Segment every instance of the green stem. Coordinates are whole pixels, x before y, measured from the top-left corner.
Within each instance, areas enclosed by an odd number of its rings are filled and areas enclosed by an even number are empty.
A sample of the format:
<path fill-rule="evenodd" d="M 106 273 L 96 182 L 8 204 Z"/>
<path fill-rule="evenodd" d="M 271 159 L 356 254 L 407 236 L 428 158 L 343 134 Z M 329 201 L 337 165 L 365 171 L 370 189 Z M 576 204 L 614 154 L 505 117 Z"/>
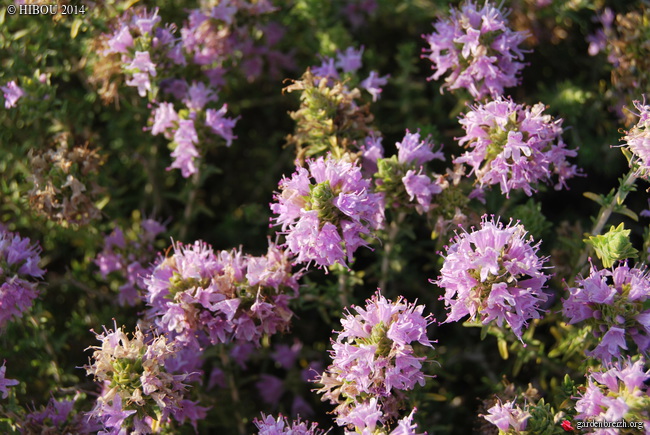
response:
<path fill-rule="evenodd" d="M 599 212 L 599 214 L 591 232 L 592 237 L 600 234 L 614 210 L 616 206 L 622 205 L 629 192 L 631 191 L 630 187 L 633 186 L 637 178 L 637 170 L 633 167 L 620 185 L 613 199 L 609 203 L 602 206 Z M 587 267 L 586 261 L 592 253 L 593 249 L 590 244 L 586 244 L 585 248 L 582 253 L 574 270 L 584 273 L 586 271 Z"/>
<path fill-rule="evenodd" d="M 246 435 L 246 428 L 240 410 L 240 402 L 241 402 L 238 389 L 232 369 L 232 364 L 230 363 L 230 359 L 226 350 L 222 347 L 220 351 L 220 355 L 223 366 L 227 375 L 229 388 L 231 395 L 232 403 L 234 411 L 234 416 L 237 423 L 237 428 L 239 435 Z"/>
<path fill-rule="evenodd" d="M 406 217 L 406 213 L 404 211 L 400 211 L 397 215 L 396 219 L 392 221 L 389 226 L 388 234 L 384 249 L 384 254 L 381 265 L 381 275 L 379 283 L 379 288 L 384 291 L 387 291 L 386 286 L 389 280 L 390 267 L 390 257 L 398 235 L 400 227 Z"/>
<path fill-rule="evenodd" d="M 194 207 L 199 188 L 200 178 L 200 174 L 197 169 L 197 172 L 193 174 L 191 182 L 191 188 L 184 212 L 183 217 L 183 221 L 184 223 L 179 233 L 179 237 L 181 241 L 184 241 L 187 235 L 191 221 L 192 215 L 194 211 Z"/>

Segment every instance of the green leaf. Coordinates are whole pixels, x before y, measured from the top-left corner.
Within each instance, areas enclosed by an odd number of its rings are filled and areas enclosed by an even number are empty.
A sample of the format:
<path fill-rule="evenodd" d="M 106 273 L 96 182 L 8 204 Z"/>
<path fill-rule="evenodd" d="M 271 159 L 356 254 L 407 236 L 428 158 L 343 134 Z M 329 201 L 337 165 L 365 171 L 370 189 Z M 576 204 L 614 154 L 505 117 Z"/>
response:
<path fill-rule="evenodd" d="M 605 267 L 611 267 L 616 261 L 631 258 L 636 258 L 638 251 L 634 248 L 629 240 L 630 230 L 625 230 L 622 223 L 617 227 L 612 226 L 605 235 L 591 236 L 586 242 L 592 245 L 598 257 L 602 262 Z"/>

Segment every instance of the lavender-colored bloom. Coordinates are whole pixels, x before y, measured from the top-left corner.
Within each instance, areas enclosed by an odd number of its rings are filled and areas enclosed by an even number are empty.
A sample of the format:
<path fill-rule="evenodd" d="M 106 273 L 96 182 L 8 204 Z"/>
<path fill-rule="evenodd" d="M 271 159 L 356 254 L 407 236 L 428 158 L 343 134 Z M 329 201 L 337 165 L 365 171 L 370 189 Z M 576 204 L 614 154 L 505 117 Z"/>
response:
<path fill-rule="evenodd" d="M 179 120 L 178 116 L 174 108 L 173 103 L 163 102 L 153 111 L 153 116 L 154 118 L 151 133 L 155 135 L 163 133 L 166 138 L 171 139 L 172 137 L 173 131 Z"/>
<path fill-rule="evenodd" d="M 297 295 L 297 275 L 292 274 L 290 262 L 287 254 L 271 242 L 266 257 L 246 257 L 238 250 L 214 252 L 207 244 L 198 241 L 191 245 L 174 244 L 173 256 L 159 260 L 150 276 L 145 280 L 148 292 L 147 301 L 151 308 L 148 313 L 160 330 L 170 335 L 185 346 L 204 346 L 208 344 L 225 343 L 233 339 L 258 343 L 263 334 L 271 335 L 286 330 L 293 314 L 288 306 L 289 300 Z"/>
<path fill-rule="evenodd" d="M 199 111 L 203 109 L 208 102 L 217 100 L 218 98 L 213 91 L 201 82 L 193 82 L 187 92 L 187 97 L 183 101 L 191 111 Z"/>
<path fill-rule="evenodd" d="M 640 359 L 633 363 L 628 359 L 589 373 L 587 385 L 577 401 L 575 408 L 578 413 L 575 418 L 580 420 L 609 421 L 636 421 L 643 422 L 646 428 L 650 423 L 650 401 L 648 388 L 645 383 L 650 377 L 650 371 L 644 371 L 644 360 Z M 588 433 L 604 435 L 611 433 L 601 429 L 596 429 Z"/>
<path fill-rule="evenodd" d="M 519 83 L 519 74 L 525 65 L 522 63 L 524 50 L 519 47 L 528 35 L 524 32 L 515 32 L 510 29 L 505 18 L 506 14 L 488 1 L 481 8 L 471 0 L 467 0 L 459 9 L 452 9 L 450 17 L 441 19 L 434 23 L 434 33 L 422 36 L 430 46 L 424 49 L 422 57 L 429 59 L 435 72 L 430 79 L 437 80 L 448 72 L 450 73 L 440 91 L 446 88 L 452 91 L 465 87 L 476 100 L 489 96 L 495 97 L 503 93 L 504 88 L 515 86 Z"/>
<path fill-rule="evenodd" d="M 426 431 L 425 433 L 420 434 L 415 431 L 418 425 L 412 421 L 415 413 L 418 410 L 414 407 L 410 414 L 397 422 L 397 427 L 389 435 L 427 435 Z"/>
<path fill-rule="evenodd" d="M 227 112 L 227 104 L 225 104 L 218 111 L 214 109 L 208 109 L 205 114 L 205 124 L 212 129 L 214 133 L 222 137 L 226 142 L 227 148 L 231 145 L 233 140 L 238 137 L 233 134 L 233 130 L 239 118 L 229 118 L 225 116 Z"/>
<path fill-rule="evenodd" d="M 335 60 L 332 58 L 327 57 L 323 59 L 321 65 L 317 67 L 312 67 L 311 71 L 316 77 L 323 78 L 328 78 L 336 80 L 341 79 L 337 70 Z"/>
<path fill-rule="evenodd" d="M 434 152 L 433 149 L 434 144 L 429 137 L 428 137 L 421 141 L 420 132 L 412 133 L 407 129 L 404 137 L 401 142 L 397 142 L 396 146 L 398 150 L 398 162 L 406 164 L 413 164 L 418 167 L 434 159 L 445 160 L 444 156 L 440 150 Z"/>
<path fill-rule="evenodd" d="M 541 182 L 549 183 L 553 176 L 557 176 L 556 191 L 566 186 L 566 180 L 580 174 L 575 165 L 569 165 L 567 158 L 576 156 L 576 151 L 567 149 L 561 137 L 562 131 L 561 120 L 553 120 L 551 116 L 542 114 L 546 107 L 540 103 L 530 107 L 517 104 L 512 101 L 499 97 L 493 101 L 483 104 L 476 104 L 459 122 L 465 131 L 465 136 L 459 137 L 459 144 L 470 148 L 463 155 L 455 159 L 453 163 L 463 163 L 469 165 L 481 186 L 500 184 L 502 193 L 509 197 L 510 190 L 521 189 L 529 196 L 535 191 L 534 184 Z"/>
<path fill-rule="evenodd" d="M 388 81 L 388 75 L 381 77 L 379 75 L 376 71 L 371 71 L 369 75 L 366 79 L 361 82 L 360 86 L 365 89 L 371 94 L 373 98 L 373 102 L 378 100 L 382 91 L 381 87 L 386 85 Z"/>
<path fill-rule="evenodd" d="M 18 100 L 24 95 L 24 91 L 17 85 L 16 81 L 9 81 L 6 86 L 0 86 L 0 88 L 4 94 L 5 102 L 5 108 L 8 109 L 16 106 Z"/>
<path fill-rule="evenodd" d="M 152 90 L 149 76 L 157 76 L 156 67 L 152 62 L 148 51 L 141 52 L 136 50 L 134 60 L 124 67 L 132 74 L 132 78 L 126 80 L 126 85 L 138 88 L 138 92 L 141 97 L 145 97 L 148 91 Z"/>
<path fill-rule="evenodd" d="M 80 412 L 76 413 L 74 409 L 79 395 L 71 400 L 56 400 L 52 397 L 44 408 L 33 411 L 21 418 L 20 425 L 24 433 L 39 433 L 43 434 L 66 433 L 82 434 L 84 435 L 97 434 L 102 429 L 103 425 L 93 417 Z"/>
<path fill-rule="evenodd" d="M 262 413 L 262 419 L 255 418 L 254 423 L 259 432 L 257 433 L 260 435 L 280 435 L 284 434 L 291 435 L 325 435 L 325 431 L 318 428 L 318 423 L 310 423 L 306 421 L 301 421 L 300 418 L 290 423 L 286 417 L 279 415 L 277 419 L 270 415 L 266 415 Z"/>
<path fill-rule="evenodd" d="M 646 105 L 644 100 L 643 102 L 639 101 L 634 101 L 634 106 L 638 111 L 639 121 L 623 138 L 631 152 L 637 157 L 637 161 L 641 173 L 647 177 L 650 176 L 650 105 Z"/>
<path fill-rule="evenodd" d="M 371 230 L 378 228 L 383 220 L 383 208 L 380 194 L 369 193 L 370 181 L 362 178 L 361 169 L 357 164 L 336 160 L 330 156 L 308 161 L 309 169 L 299 167 L 291 178 L 283 178 L 280 184 L 281 191 L 275 195 L 276 202 L 271 204 L 271 209 L 276 216 L 275 223 L 282 226 L 282 230 L 286 235 L 286 243 L 290 252 L 297 255 L 296 262 L 315 262 L 318 266 L 327 267 L 337 263 L 345 265 L 345 256 L 351 262 L 355 250 L 360 246 L 368 246 L 360 235 L 369 235 Z"/>
<path fill-rule="evenodd" d="M 283 380 L 275 376 L 267 374 L 260 374 L 260 380 L 255 384 L 260 396 L 264 402 L 270 405 L 277 405 L 285 390 Z"/>
<path fill-rule="evenodd" d="M 158 15 L 159 9 L 155 7 L 151 14 L 147 13 L 146 9 L 145 9 L 134 15 L 132 21 L 134 26 L 137 27 L 141 35 L 151 33 L 155 25 L 161 21 L 161 17 Z"/>
<path fill-rule="evenodd" d="M 134 42 L 132 35 L 131 35 L 129 27 L 123 24 L 118 31 L 108 40 L 108 44 L 109 48 L 105 50 L 103 54 L 120 53 L 124 54 L 128 54 L 128 49 L 132 47 Z"/>
<path fill-rule="evenodd" d="M 153 243 L 158 235 L 166 230 L 166 226 L 152 219 L 146 219 L 141 222 L 141 227 L 137 234 L 130 232 L 128 244 L 122 228 L 116 227 L 111 234 L 106 237 L 103 248 L 94 261 L 99 268 L 102 277 L 106 278 L 109 273 L 118 272 L 125 283 L 119 287 L 118 303 L 123 306 L 128 305 L 132 306 L 141 301 L 140 293 L 144 288 L 143 278 L 150 273 L 152 269 L 151 263 L 154 259 L 155 253 Z"/>
<path fill-rule="evenodd" d="M 39 267 L 41 248 L 32 244 L 29 238 L 22 238 L 18 235 L 8 231 L 0 225 L 0 330 L 12 317 L 20 318 L 23 312 L 29 309 L 38 294 L 37 285 L 39 279 L 43 277 L 45 271 Z"/>
<path fill-rule="evenodd" d="M 271 355 L 274 361 L 283 367 L 284 369 L 289 370 L 294 366 L 297 357 L 299 353 L 302 348 L 302 344 L 300 341 L 296 341 L 292 346 L 285 344 L 280 344 L 275 346 L 275 350 Z"/>
<path fill-rule="evenodd" d="M 442 192 L 442 187 L 430 179 L 427 175 L 423 174 L 421 170 L 418 174 L 413 170 L 409 170 L 402 179 L 407 193 L 412 202 L 416 198 L 418 205 L 418 209 L 424 212 L 430 211 L 432 195 Z"/>
<path fill-rule="evenodd" d="M 361 68 L 362 64 L 362 56 L 364 49 L 363 45 L 360 49 L 356 50 L 352 47 L 348 47 L 344 52 L 337 52 L 336 67 L 342 69 L 344 73 L 355 72 Z"/>
<path fill-rule="evenodd" d="M 137 326 L 135 332 L 130 338 L 119 328 L 96 335 L 102 346 L 93 347 L 92 364 L 85 366 L 88 375 L 93 375 L 95 380 L 104 384 L 104 389 L 90 415 L 99 418 L 107 429 L 115 431 L 130 429 L 140 433 L 151 433 L 151 419 L 157 420 L 163 424 L 172 417 L 178 421 L 183 421 L 185 415 L 184 410 L 184 393 L 188 386 L 184 382 L 190 377 L 190 373 L 174 374 L 166 370 L 166 361 L 175 355 L 178 345 L 167 341 L 167 337 L 159 336 L 148 340 Z"/>
<path fill-rule="evenodd" d="M 445 290 L 445 295 L 440 297 L 449 309 L 445 323 L 457 321 L 469 314 L 471 322 L 479 318 L 484 326 L 494 320 L 501 327 L 505 320 L 517 337 L 521 339 L 522 329 L 530 319 L 540 318 L 540 305 L 548 299 L 542 289 L 549 276 L 542 272 L 546 258 L 538 257 L 539 243 L 533 245 L 533 239 L 525 240 L 526 232 L 522 225 L 510 222 L 507 226 L 484 215 L 479 230 L 457 234 L 452 245 L 447 247 L 447 251 L 439 279 L 433 282 Z"/>
<path fill-rule="evenodd" d="M 432 348 L 432 341 L 426 336 L 426 328 L 434 320 L 429 316 L 423 316 L 424 305 L 416 306 L 400 298 L 394 303 L 377 293 L 362 307 L 352 307 L 358 314 L 347 313 L 341 321 L 343 328 L 333 342 L 332 363 L 316 382 L 324 386 L 317 391 L 323 394 L 323 400 L 327 400 L 336 405 L 337 423 L 342 426 L 350 424 L 361 430 L 367 429 L 373 431 L 378 423 L 384 424 L 390 419 L 396 417 L 397 401 L 401 391 L 412 390 L 416 384 L 424 385 L 425 381 L 421 368 L 425 357 L 416 356 L 412 347 L 413 341 Z"/>
<path fill-rule="evenodd" d="M 168 170 L 174 168 L 181 169 L 182 176 L 187 178 L 199 171 L 195 164 L 195 160 L 199 157 L 199 153 L 195 145 L 198 144 L 198 137 L 193 120 L 179 120 L 178 127 L 174 135 L 174 140 L 176 147 L 171 154 L 174 160 Z"/>
<path fill-rule="evenodd" d="M 607 363 L 615 359 L 636 353 L 631 350 L 624 352 L 634 342 L 639 352 L 647 356 L 650 351 L 650 309 L 643 309 L 650 296 L 650 276 L 646 269 L 631 268 L 626 264 L 622 263 L 610 269 L 597 270 L 593 265 L 590 275 L 586 278 L 576 278 L 576 287 L 569 288 L 569 297 L 563 301 L 563 313 L 570 323 L 586 322 L 599 338 L 598 346 L 586 354 Z"/>
<path fill-rule="evenodd" d="M 522 409 L 513 401 L 509 401 L 505 403 L 499 402 L 489 409 L 488 410 L 489 415 L 482 415 L 486 420 L 498 427 L 499 430 L 505 433 L 511 430 L 518 434 L 526 429 L 527 422 L 531 415 L 528 411 Z"/>
<path fill-rule="evenodd" d="M 19 384 L 17 380 L 5 378 L 6 368 L 6 361 L 4 361 L 2 367 L 0 367 L 0 393 L 2 394 L 2 398 L 5 399 L 8 397 L 9 392 L 7 387 L 11 387 Z"/>

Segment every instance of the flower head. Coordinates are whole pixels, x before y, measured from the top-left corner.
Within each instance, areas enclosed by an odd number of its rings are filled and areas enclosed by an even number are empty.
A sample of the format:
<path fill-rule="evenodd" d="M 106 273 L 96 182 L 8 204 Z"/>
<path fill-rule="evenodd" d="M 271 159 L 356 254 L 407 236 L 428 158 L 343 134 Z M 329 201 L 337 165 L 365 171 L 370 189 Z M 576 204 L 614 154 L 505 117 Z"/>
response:
<path fill-rule="evenodd" d="M 561 137 L 562 131 L 561 120 L 553 120 L 550 115 L 544 115 L 544 106 L 540 103 L 530 107 L 517 104 L 510 100 L 499 97 L 485 104 L 477 104 L 459 121 L 465 131 L 465 136 L 459 137 L 459 143 L 470 149 L 453 161 L 470 165 L 481 187 L 499 184 L 503 193 L 508 197 L 511 190 L 521 189 L 530 197 L 535 190 L 535 184 L 541 182 L 549 183 L 552 177 L 557 176 L 556 191 L 566 186 L 566 180 L 580 173 L 575 165 L 569 165 L 567 158 L 576 156 L 576 151 L 567 149 Z"/>
<path fill-rule="evenodd" d="M 7 388 L 13 386 L 20 384 L 17 380 L 5 378 L 6 368 L 6 361 L 4 361 L 2 367 L 0 367 L 0 393 L 2 394 L 2 398 L 5 399 L 8 397 L 9 392 Z"/>
<path fill-rule="evenodd" d="M 278 216 L 274 219 L 286 235 L 286 243 L 290 252 L 297 255 L 296 262 L 315 262 L 318 266 L 327 267 L 336 263 L 345 264 L 345 256 L 350 262 L 357 247 L 368 245 L 360 236 L 370 234 L 371 230 L 378 228 L 383 220 L 383 208 L 380 194 L 370 193 L 370 182 L 362 177 L 361 168 L 356 164 L 338 160 L 330 156 L 308 161 L 309 169 L 299 167 L 291 178 L 284 178 L 280 183 L 280 192 L 275 195 L 276 202 L 271 205 L 271 210 Z"/>
<path fill-rule="evenodd" d="M 623 138 L 631 152 L 635 155 L 638 160 L 641 172 L 647 176 L 650 176 L 650 105 L 646 105 L 645 102 L 634 101 L 634 105 L 638 112 L 639 120 Z"/>
<path fill-rule="evenodd" d="M 447 247 L 447 251 L 439 279 L 433 283 L 445 289 L 445 295 L 440 297 L 449 309 L 446 322 L 457 321 L 469 314 L 471 322 L 479 318 L 484 325 L 495 320 L 500 327 L 505 322 L 510 326 L 517 337 L 521 338 L 522 329 L 530 319 L 540 318 L 540 304 L 546 301 L 548 297 L 542 289 L 549 276 L 542 272 L 546 259 L 537 255 L 539 244 L 533 245 L 533 239 L 525 240 L 526 232 L 523 226 L 517 223 L 504 226 L 499 220 L 495 221 L 484 216 L 479 230 L 457 234 L 452 245 Z"/>
<path fill-rule="evenodd" d="M 43 277 L 45 271 L 39 267 L 41 248 L 31 244 L 30 238 L 23 238 L 16 234 L 8 231 L 0 225 L 0 329 L 13 317 L 18 319 L 23 312 L 29 309 L 38 294 L 37 285 L 39 279 Z"/>
<path fill-rule="evenodd" d="M 609 269 L 598 270 L 593 265 L 589 276 L 585 278 L 577 278 L 575 287 L 569 287 L 569 297 L 563 301 L 563 314 L 568 319 L 570 324 L 584 322 L 591 326 L 594 336 L 598 338 L 598 344 L 596 348 L 586 353 L 590 356 L 599 359 L 605 363 L 634 353 L 631 347 L 634 342 L 639 352 L 647 356 L 650 350 L 650 310 L 645 306 L 650 298 L 650 276 L 647 270 L 638 268 L 631 268 L 625 262 Z"/>
<path fill-rule="evenodd" d="M 434 32 L 423 36 L 430 47 L 424 49 L 422 57 L 432 61 L 432 68 L 435 72 L 430 79 L 437 80 L 449 72 L 441 89 L 447 88 L 452 91 L 462 88 L 466 88 L 477 101 L 487 96 L 495 97 L 503 93 L 504 88 L 515 86 L 519 83 L 519 74 L 525 65 L 522 63 L 524 50 L 520 46 L 527 36 L 525 32 L 512 31 L 508 26 L 504 13 L 487 0 L 481 8 L 472 0 L 466 0 L 460 9 L 452 9 L 449 17 L 441 19 L 434 23 Z"/>
<path fill-rule="evenodd" d="M 323 399 L 338 405 L 335 411 L 339 426 L 352 425 L 361 430 L 365 429 L 374 430 L 378 422 L 383 425 L 390 419 L 396 417 L 397 403 L 402 391 L 412 390 L 416 384 L 424 385 L 425 381 L 421 368 L 425 357 L 417 356 L 414 346 L 416 342 L 423 346 L 432 347 L 432 341 L 427 338 L 426 328 L 434 319 L 423 315 L 424 306 L 409 303 L 401 298 L 394 302 L 386 299 L 377 292 L 363 307 L 352 306 L 357 314 L 347 313 L 341 321 L 343 328 L 333 342 L 332 363 L 316 382 L 324 386 L 318 391 L 323 394 Z"/>
<path fill-rule="evenodd" d="M 276 418 L 271 415 L 264 415 L 262 412 L 262 419 L 255 418 L 254 423 L 259 432 L 257 433 L 260 435 L 280 435 L 284 434 L 291 435 L 325 435 L 326 431 L 319 429 L 317 423 L 310 423 L 306 421 L 301 421 L 299 418 L 290 423 L 287 417 L 280 415 Z"/>
<path fill-rule="evenodd" d="M 5 100 L 5 108 L 8 109 L 16 106 L 18 100 L 24 95 L 24 91 L 17 85 L 16 81 L 9 81 L 6 86 L 0 86 L 0 89 L 3 91 Z"/>

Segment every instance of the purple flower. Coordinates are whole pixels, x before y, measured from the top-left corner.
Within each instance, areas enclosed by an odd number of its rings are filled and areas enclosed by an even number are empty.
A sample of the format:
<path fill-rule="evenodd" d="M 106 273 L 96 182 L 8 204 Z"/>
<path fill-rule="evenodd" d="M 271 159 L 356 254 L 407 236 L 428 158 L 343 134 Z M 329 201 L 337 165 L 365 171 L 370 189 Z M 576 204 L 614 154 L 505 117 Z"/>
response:
<path fill-rule="evenodd" d="M 386 85 L 388 81 L 388 75 L 380 77 L 376 71 L 371 71 L 369 75 L 366 79 L 361 82 L 360 86 L 365 89 L 371 94 L 373 98 L 373 102 L 378 100 L 382 91 L 381 87 Z"/>
<path fill-rule="evenodd" d="M 187 97 L 183 101 L 191 111 L 199 111 L 203 109 L 208 102 L 217 100 L 218 98 L 211 89 L 201 82 L 193 82 L 187 92 Z"/>
<path fill-rule="evenodd" d="M 356 50 L 352 47 L 348 47 L 344 52 L 337 52 L 336 67 L 342 69 L 344 73 L 355 72 L 361 68 L 362 64 L 362 56 L 364 49 L 363 45 L 360 49 Z"/>
<path fill-rule="evenodd" d="M 6 361 L 4 361 L 2 367 L 0 367 L 0 393 L 2 394 L 2 398 L 5 399 L 8 397 L 9 392 L 7 388 L 13 386 L 20 384 L 17 380 L 5 378 L 6 368 Z"/>
<path fill-rule="evenodd" d="M 118 31 L 114 33 L 112 37 L 108 40 L 108 44 L 109 48 L 104 51 L 103 55 L 114 53 L 119 53 L 128 54 L 129 50 L 128 49 L 132 47 L 134 42 L 128 26 L 122 25 Z"/>
<path fill-rule="evenodd" d="M 432 195 L 442 192 L 442 187 L 433 181 L 426 175 L 422 174 L 422 169 L 419 174 L 410 169 L 402 179 L 407 193 L 411 201 L 416 199 L 420 210 L 426 212 L 430 210 Z"/>
<path fill-rule="evenodd" d="M 173 130 L 178 123 L 179 119 L 174 107 L 173 103 L 163 102 L 153 111 L 154 120 L 151 132 L 154 135 L 163 133 L 167 139 L 171 139 Z"/>
<path fill-rule="evenodd" d="M 452 91 L 462 88 L 467 89 L 476 100 L 489 96 L 495 97 L 502 94 L 504 89 L 519 84 L 519 74 L 525 65 L 522 63 L 524 50 L 519 47 L 528 35 L 524 32 L 515 32 L 509 28 L 505 18 L 506 14 L 487 1 L 481 8 L 471 0 L 467 0 L 459 9 L 452 9 L 450 17 L 441 19 L 434 23 L 434 32 L 423 36 L 430 48 L 424 48 L 422 57 L 429 59 L 435 72 L 430 79 L 437 80 L 449 71 L 441 90 L 446 88 Z"/>
<path fill-rule="evenodd" d="M 440 150 L 435 153 L 432 149 L 434 145 L 430 138 L 428 137 L 421 141 L 419 131 L 415 133 L 412 133 L 407 129 L 404 137 L 401 142 L 397 142 L 396 146 L 398 150 L 398 162 L 406 164 L 414 164 L 417 168 L 425 163 L 435 159 L 444 160 L 444 156 Z"/>
<path fill-rule="evenodd" d="M 76 413 L 74 408 L 80 394 L 71 400 L 56 400 L 52 397 L 46 406 L 37 411 L 35 410 L 24 416 L 20 423 L 22 428 L 25 433 L 57 433 L 96 434 L 101 430 L 103 426 L 97 419 L 82 412 Z"/>
<path fill-rule="evenodd" d="M 182 408 L 186 405 L 183 395 L 188 386 L 184 382 L 190 377 L 190 373 L 174 374 L 166 370 L 166 360 L 174 358 L 179 344 L 170 342 L 163 336 L 146 338 L 137 326 L 130 338 L 119 328 L 95 335 L 102 345 L 93 347 L 92 363 L 84 367 L 89 375 L 93 375 L 95 380 L 104 384 L 104 389 L 90 414 L 100 419 L 106 428 L 117 431 L 121 428 L 147 433 L 151 431 L 151 418 L 164 424 L 172 416 L 176 419 L 182 421 L 184 416 Z"/>
<path fill-rule="evenodd" d="M 259 430 L 258 435 L 280 435 L 284 434 L 291 435 L 325 435 L 325 431 L 321 429 L 318 429 L 318 424 L 300 420 L 300 418 L 290 423 L 287 418 L 280 415 L 277 419 L 270 415 L 264 415 L 262 412 L 262 419 L 255 418 L 254 423 L 256 427 Z"/>
<path fill-rule="evenodd" d="M 276 406 L 278 404 L 281 397 L 285 391 L 283 380 L 275 376 L 266 374 L 260 374 L 260 380 L 255 384 L 260 396 L 265 403 Z"/>
<path fill-rule="evenodd" d="M 182 176 L 187 178 L 199 171 L 195 164 L 195 160 L 199 157 L 199 153 L 195 145 L 198 144 L 198 137 L 193 120 L 178 120 L 178 128 L 174 135 L 174 140 L 176 147 L 171 154 L 174 160 L 168 170 L 174 168 L 181 169 Z"/>
<path fill-rule="evenodd" d="M 460 157 L 455 159 L 453 163 L 464 163 L 471 167 L 481 187 L 499 184 L 503 193 L 508 197 L 511 190 L 522 189 L 530 197 L 535 190 L 534 185 L 540 182 L 549 182 L 552 176 L 558 176 L 556 191 L 566 186 L 566 180 L 579 174 L 579 170 L 573 165 L 568 165 L 567 158 L 576 156 L 576 151 L 567 149 L 561 137 L 562 129 L 562 120 L 554 121 L 550 115 L 543 115 L 544 105 L 539 103 L 531 107 L 519 105 L 510 100 L 499 97 L 493 101 L 475 106 L 459 121 L 465 131 L 465 136 L 459 137 L 459 144 L 470 148 Z"/>
<path fill-rule="evenodd" d="M 37 284 L 39 279 L 43 277 L 45 271 L 39 267 L 41 248 L 31 244 L 30 238 L 22 238 L 18 235 L 8 231 L 0 225 L 0 330 L 12 317 L 18 318 L 31 307 L 33 300 L 38 296 Z"/>
<path fill-rule="evenodd" d="M 418 410 L 414 407 L 410 414 L 397 422 L 398 424 L 396 428 L 389 435 L 427 435 L 427 433 L 419 434 L 415 431 L 418 425 L 412 421 L 415 413 Z"/>
<path fill-rule="evenodd" d="M 526 430 L 527 420 L 532 416 L 529 412 L 521 409 L 514 401 L 510 401 L 503 403 L 499 402 L 488 410 L 489 415 L 482 415 L 486 420 L 498 427 L 499 430 L 505 433 L 512 430 L 518 433 Z"/>
<path fill-rule="evenodd" d="M 225 343 L 233 339 L 258 343 L 263 334 L 271 335 L 286 330 L 293 314 L 288 306 L 289 300 L 297 295 L 297 276 L 292 274 L 289 256 L 272 243 L 265 257 L 245 257 L 238 250 L 214 252 L 209 245 L 198 241 L 191 245 L 174 244 L 173 256 L 158 261 L 152 273 L 145 281 L 148 293 L 146 297 L 150 306 L 149 315 L 161 331 L 170 335 L 185 346 L 201 347 L 208 344 Z M 250 275 L 246 272 L 250 263 L 254 265 Z"/>
<path fill-rule="evenodd" d="M 533 245 L 533 239 L 525 240 L 526 232 L 522 225 L 509 223 L 505 228 L 499 221 L 489 220 L 483 215 L 481 228 L 470 233 L 464 232 L 456 235 L 452 245 L 448 247 L 439 279 L 433 282 L 445 290 L 445 295 L 440 297 L 449 309 L 445 323 L 457 321 L 469 314 L 471 322 L 479 317 L 483 325 L 489 324 L 493 319 L 499 327 L 506 321 L 517 337 L 521 339 L 522 329 L 530 319 L 540 318 L 540 305 L 548 299 L 542 289 L 549 276 L 542 272 L 546 258 L 537 256 L 539 244 Z"/>
<path fill-rule="evenodd" d="M 5 102 L 5 108 L 8 109 L 16 106 L 17 101 L 25 94 L 23 90 L 17 85 L 16 81 L 9 81 L 6 86 L 0 86 L 0 88 L 4 94 Z"/>
<path fill-rule="evenodd" d="M 318 266 L 327 267 L 337 263 L 345 265 L 345 256 L 352 261 L 354 251 L 360 246 L 368 246 L 360 235 L 369 235 L 371 230 L 377 229 L 383 221 L 383 208 L 380 194 L 369 193 L 370 181 L 362 177 L 361 168 L 354 163 L 336 160 L 329 156 L 308 161 L 309 170 L 299 167 L 291 178 L 283 178 L 280 184 L 281 191 L 275 195 L 276 202 L 271 204 L 271 209 L 276 216 L 275 223 L 282 226 L 282 230 L 286 236 L 286 243 L 290 252 L 297 255 L 296 262 L 315 262 Z"/>
<path fill-rule="evenodd" d="M 644 371 L 644 362 L 642 358 L 633 363 L 628 359 L 603 368 L 598 371 L 592 371 L 587 375 L 588 381 L 586 388 L 581 392 L 575 407 L 577 414 L 575 418 L 580 420 L 609 421 L 618 421 L 622 420 L 643 422 L 647 426 L 650 422 L 650 409 L 648 405 L 648 387 L 644 384 L 650 377 L 650 371 Z M 594 430 L 592 434 L 603 434 L 610 433 L 603 430 Z"/>
<path fill-rule="evenodd" d="M 218 111 L 214 109 L 208 109 L 206 112 L 205 124 L 212 129 L 214 133 L 222 137 L 226 142 L 227 148 L 231 145 L 233 140 L 238 137 L 233 134 L 233 130 L 239 117 L 235 118 L 228 118 L 225 116 L 227 112 L 227 104 L 225 104 Z"/>
<path fill-rule="evenodd" d="M 615 359 L 635 354 L 632 350 L 623 353 L 634 342 L 639 352 L 647 356 L 650 349 L 650 309 L 643 308 L 650 297 L 650 276 L 646 269 L 631 268 L 626 264 L 622 263 L 610 269 L 597 270 L 593 265 L 589 277 L 576 279 L 576 287 L 569 287 L 569 297 L 563 301 L 563 313 L 570 323 L 586 322 L 592 329 L 599 342 L 596 348 L 586 354 L 607 363 Z"/>
<path fill-rule="evenodd" d="M 638 111 L 639 121 L 623 138 L 631 152 L 636 156 L 641 173 L 645 176 L 650 176 L 650 105 L 646 105 L 645 100 L 642 102 L 638 101 L 634 101 L 634 106 Z"/>
<path fill-rule="evenodd" d="M 317 391 L 323 394 L 323 400 L 327 400 L 336 405 L 337 423 L 342 426 L 350 424 L 361 430 L 365 429 L 374 430 L 378 422 L 384 424 L 395 415 L 395 407 L 401 391 L 412 390 L 416 384 L 424 385 L 425 381 L 421 368 L 425 357 L 416 356 L 412 344 L 417 342 L 424 346 L 433 347 L 426 334 L 426 328 L 434 320 L 429 316 L 423 316 L 424 305 L 410 304 L 400 297 L 395 303 L 386 299 L 378 292 L 362 307 L 352 307 L 358 314 L 347 313 L 341 321 L 344 330 L 339 332 L 331 352 L 333 362 L 317 380 L 323 387 Z"/>
<path fill-rule="evenodd" d="M 322 62 L 320 66 L 311 68 L 312 73 L 315 77 L 324 78 L 328 78 L 336 80 L 340 80 L 340 77 L 336 67 L 335 60 L 327 57 L 322 59 Z"/>
<path fill-rule="evenodd" d="M 297 357 L 302 347 L 302 343 L 300 341 L 296 341 L 292 346 L 285 344 L 280 344 L 275 346 L 275 350 L 271 355 L 274 361 L 283 367 L 284 369 L 289 370 L 294 366 Z"/>
<path fill-rule="evenodd" d="M 146 8 L 138 12 L 140 13 L 135 14 L 132 21 L 134 26 L 137 27 L 141 35 L 151 33 L 155 25 L 161 21 L 161 19 L 158 15 L 158 8 L 154 8 L 153 12 L 150 14 L 147 13 Z"/>

